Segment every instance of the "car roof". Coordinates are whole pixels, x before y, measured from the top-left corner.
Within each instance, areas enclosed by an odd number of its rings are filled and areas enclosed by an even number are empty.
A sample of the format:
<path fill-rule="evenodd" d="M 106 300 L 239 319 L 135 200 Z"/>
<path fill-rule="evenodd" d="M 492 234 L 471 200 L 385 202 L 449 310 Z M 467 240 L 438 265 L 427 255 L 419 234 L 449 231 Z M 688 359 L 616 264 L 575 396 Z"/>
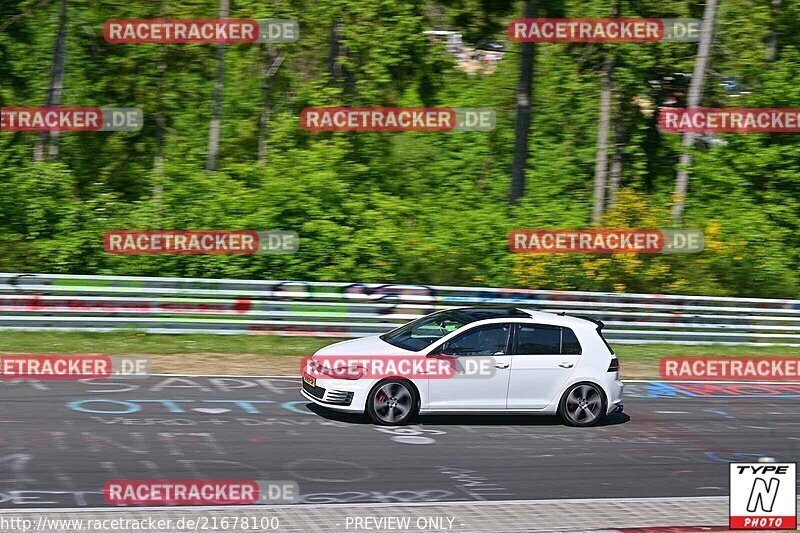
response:
<path fill-rule="evenodd" d="M 468 316 L 476 321 L 481 320 L 504 318 L 526 318 L 530 315 L 524 311 L 513 307 L 460 307 L 451 309 Z"/>
<path fill-rule="evenodd" d="M 512 307 L 464 307 L 454 309 L 472 317 L 477 321 L 481 320 L 518 318 L 519 319 L 530 319 L 538 323 L 566 326 L 596 328 L 603 324 L 596 321 L 567 315 Z"/>

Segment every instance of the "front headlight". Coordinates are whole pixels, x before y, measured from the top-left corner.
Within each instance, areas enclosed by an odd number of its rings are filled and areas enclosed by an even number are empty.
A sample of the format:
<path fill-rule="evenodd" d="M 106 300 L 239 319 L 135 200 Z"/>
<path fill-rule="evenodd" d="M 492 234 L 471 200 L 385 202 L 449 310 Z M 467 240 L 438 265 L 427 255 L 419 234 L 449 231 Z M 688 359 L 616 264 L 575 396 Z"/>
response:
<path fill-rule="evenodd" d="M 359 379 L 364 376 L 365 369 L 362 365 L 356 364 L 338 367 L 328 370 L 326 373 L 334 378 L 340 379 L 355 380 Z"/>
<path fill-rule="evenodd" d="M 366 367 L 363 362 L 353 361 L 348 361 L 345 357 L 329 356 L 315 356 L 306 361 L 305 368 L 308 373 L 316 377 L 355 380 L 359 379 L 366 374 Z"/>

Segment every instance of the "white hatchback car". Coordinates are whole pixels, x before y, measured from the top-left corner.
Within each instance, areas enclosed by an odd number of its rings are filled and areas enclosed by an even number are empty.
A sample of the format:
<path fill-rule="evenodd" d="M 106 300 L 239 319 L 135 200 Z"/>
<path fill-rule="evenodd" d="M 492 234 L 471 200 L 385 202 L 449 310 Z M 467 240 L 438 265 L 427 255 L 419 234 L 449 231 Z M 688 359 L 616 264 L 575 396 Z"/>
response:
<path fill-rule="evenodd" d="M 450 379 L 428 379 L 398 375 L 370 378 L 315 377 L 304 372 L 301 393 L 308 399 L 321 406 L 342 412 L 367 413 L 374 422 L 381 425 L 403 425 L 417 413 L 506 413 L 557 414 L 570 426 L 590 426 L 596 424 L 604 414 L 622 411 L 623 385 L 619 378 L 619 361 L 601 333 L 602 322 L 556 314 L 513 308 L 456 308 L 441 311 L 422 317 L 385 334 L 344 341 L 320 349 L 313 356 L 382 356 L 453 357 L 456 372 Z M 459 371 L 470 357 L 488 358 L 494 367 L 490 375 L 478 378 Z"/>

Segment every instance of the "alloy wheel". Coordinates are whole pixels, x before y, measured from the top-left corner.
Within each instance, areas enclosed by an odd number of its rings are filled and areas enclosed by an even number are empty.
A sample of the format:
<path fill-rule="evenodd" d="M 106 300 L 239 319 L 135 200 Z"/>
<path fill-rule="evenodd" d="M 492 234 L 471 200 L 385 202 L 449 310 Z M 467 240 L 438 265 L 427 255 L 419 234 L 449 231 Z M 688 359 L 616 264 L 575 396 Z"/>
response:
<path fill-rule="evenodd" d="M 573 422 L 580 425 L 584 425 L 589 424 L 596 420 L 601 414 L 602 404 L 602 398 L 599 392 L 593 385 L 583 384 L 575 387 L 570 391 L 566 399 L 565 406 L 566 413 Z"/>
<path fill-rule="evenodd" d="M 389 424 L 396 423 L 408 416 L 412 409 L 414 399 L 410 390 L 403 384 L 396 382 L 391 382 L 383 385 L 375 392 L 373 402 L 373 411 L 380 420 Z"/>

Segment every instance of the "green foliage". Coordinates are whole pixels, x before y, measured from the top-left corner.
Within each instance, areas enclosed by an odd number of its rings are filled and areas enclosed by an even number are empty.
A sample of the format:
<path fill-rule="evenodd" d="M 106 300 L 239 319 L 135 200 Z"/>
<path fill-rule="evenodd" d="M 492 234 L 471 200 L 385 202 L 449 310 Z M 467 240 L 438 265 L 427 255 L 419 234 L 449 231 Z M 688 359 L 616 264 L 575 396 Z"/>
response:
<path fill-rule="evenodd" d="M 62 134 L 60 163 L 31 163 L 36 134 L 0 132 L 0 270 L 15 271 L 516 286 L 538 288 L 800 297 L 800 144 L 792 134 L 719 135 L 727 144 L 695 150 L 684 226 L 706 231 L 706 250 L 698 255 L 514 257 L 507 249 L 507 232 L 517 228 L 582 228 L 590 224 L 602 57 L 611 54 L 615 97 L 621 104 L 625 143 L 620 199 L 604 220 L 604 227 L 670 226 L 669 212 L 680 145 L 680 136 L 660 133 L 640 102 L 658 103 L 651 81 L 679 72 L 691 72 L 696 44 L 537 44 L 526 196 L 513 210 L 507 205 L 520 45 L 507 42 L 507 22 L 522 15 L 521 4 L 507 1 L 446 0 L 420 3 L 414 0 L 232 1 L 231 18 L 288 18 L 300 22 L 301 41 L 274 47 L 286 57 L 273 79 L 266 165 L 256 162 L 266 60 L 263 44 L 227 47 L 219 171 L 204 171 L 216 62 L 214 45 L 117 45 L 104 42 L 101 30 L 106 19 L 141 18 L 172 18 L 217 18 L 218 3 L 210 0 L 147 1 L 122 4 L 105 0 L 68 0 L 65 106 L 141 107 L 145 126 L 139 132 Z M 734 107 L 800 107 L 797 1 L 784 1 L 776 14 L 770 0 L 734 0 L 721 4 L 704 104 Z M 0 35 L 0 106 L 41 106 L 46 96 L 59 4 L 20 0 L 0 4 L 0 25 L 12 21 Z M 102 251 L 102 235 L 111 229 L 292 229 L 301 235 L 300 252 L 284 256 L 113 256 Z M 299 115 L 304 106 L 379 106 L 493 107 L 497 114 L 497 129 L 489 133 L 312 133 L 300 128 Z M 508 51 L 494 73 L 467 74 L 423 31 L 444 28 L 462 30 L 467 44 L 489 39 L 505 42 Z M 620 17 L 701 17 L 703 5 L 685 0 L 621 2 Z M 540 2 L 539 12 L 568 17 L 611 16 L 608 2 Z M 738 78 L 751 94 L 730 99 L 718 85 L 725 78 Z M 159 111 L 163 112 L 163 172 L 155 171 Z M 773 28 L 779 31 L 777 60 L 767 61 L 767 43 Z M 330 55 L 336 23 L 339 54 Z"/>

